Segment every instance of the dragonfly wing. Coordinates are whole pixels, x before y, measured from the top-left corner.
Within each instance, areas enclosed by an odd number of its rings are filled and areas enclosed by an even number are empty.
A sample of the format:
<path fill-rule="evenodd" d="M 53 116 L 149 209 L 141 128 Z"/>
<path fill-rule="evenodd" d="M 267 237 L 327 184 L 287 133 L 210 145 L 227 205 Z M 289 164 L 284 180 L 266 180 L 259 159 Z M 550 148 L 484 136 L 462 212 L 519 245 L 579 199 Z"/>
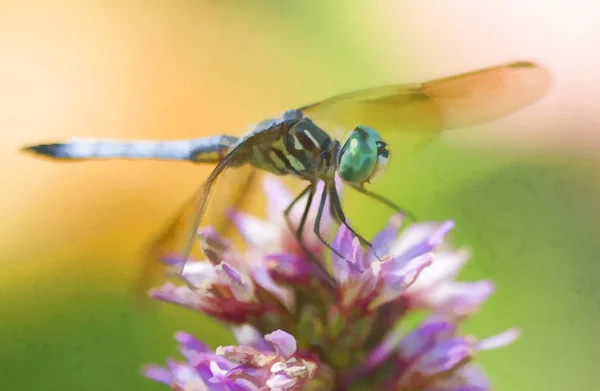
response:
<path fill-rule="evenodd" d="M 328 129 L 348 131 L 359 125 L 367 125 L 373 127 L 386 138 L 395 133 L 413 133 L 421 135 L 426 139 L 432 139 L 445 130 L 471 126 L 491 121 L 500 118 L 534 103 L 546 94 L 551 84 L 551 79 L 549 71 L 535 64 L 528 62 L 518 62 L 493 67 L 417 84 L 396 85 L 362 90 L 341 95 L 301 108 L 302 113 Z"/>
<path fill-rule="evenodd" d="M 148 289 L 155 285 L 165 275 L 166 269 L 165 260 L 204 259 L 200 246 L 196 244 L 196 233 L 199 225 L 213 227 L 222 235 L 229 237 L 232 224 L 225 213 L 229 209 L 238 209 L 248 202 L 249 197 L 245 197 L 246 192 L 255 186 L 258 173 L 256 169 L 248 164 L 240 167 L 226 167 L 223 171 L 212 183 L 207 193 L 206 182 L 188 199 L 181 205 L 163 227 L 148 243 L 145 249 L 142 269 L 138 276 L 136 292 L 140 299 L 145 299 Z"/>
<path fill-rule="evenodd" d="M 258 192 L 251 191 L 257 184 L 259 173 L 249 162 L 252 146 L 259 143 L 270 142 L 277 137 L 281 121 L 275 123 L 271 128 L 257 129 L 242 139 L 216 166 L 198 191 L 179 208 L 173 217 L 168 223 L 153 239 L 147 248 L 143 269 L 139 275 L 136 292 L 139 298 L 145 297 L 147 290 L 165 270 L 161 261 L 170 258 L 182 261 L 189 259 L 191 254 L 195 259 L 202 259 L 200 246 L 195 246 L 196 233 L 199 226 L 212 226 L 223 234 L 227 234 L 231 226 L 227 218 L 227 209 L 238 209 L 251 202 Z"/>
<path fill-rule="evenodd" d="M 519 62 L 494 67 L 424 83 L 419 90 L 433 101 L 440 110 L 443 130 L 468 127 L 492 121 L 501 118 L 519 110 L 537 101 L 547 94 L 551 85 L 551 75 L 548 70 L 532 63 L 526 62 Z"/>
<path fill-rule="evenodd" d="M 206 211 L 206 225 L 211 225 L 224 237 L 230 236 L 232 225 L 231 219 L 227 218 L 226 212 L 233 210 L 245 210 L 256 193 L 254 190 L 262 173 L 252 166 L 247 165 L 237 168 L 229 168 L 220 175 L 218 181 L 214 186 L 212 200 Z"/>
<path fill-rule="evenodd" d="M 135 285 L 135 295 L 138 303 L 146 303 L 147 295 L 150 288 L 157 284 L 160 278 L 164 277 L 167 268 L 166 264 L 162 262 L 165 257 L 170 256 L 178 257 L 177 252 L 182 253 L 181 249 L 193 228 L 192 223 L 193 216 L 197 213 L 202 203 L 203 185 L 196 193 L 181 205 L 163 227 L 154 236 L 146 245 L 143 253 L 142 266 Z"/>

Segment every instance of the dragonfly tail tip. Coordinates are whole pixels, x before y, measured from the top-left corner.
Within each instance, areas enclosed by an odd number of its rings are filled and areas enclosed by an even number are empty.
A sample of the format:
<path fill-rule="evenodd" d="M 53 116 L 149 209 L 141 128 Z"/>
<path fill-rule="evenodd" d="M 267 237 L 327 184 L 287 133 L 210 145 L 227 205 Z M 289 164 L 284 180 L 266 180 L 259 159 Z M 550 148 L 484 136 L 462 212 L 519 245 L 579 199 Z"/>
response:
<path fill-rule="evenodd" d="M 22 147 L 20 150 L 22 152 L 45 156 L 47 157 L 58 158 L 62 157 L 62 151 L 64 144 L 54 143 L 56 144 L 41 144 Z"/>

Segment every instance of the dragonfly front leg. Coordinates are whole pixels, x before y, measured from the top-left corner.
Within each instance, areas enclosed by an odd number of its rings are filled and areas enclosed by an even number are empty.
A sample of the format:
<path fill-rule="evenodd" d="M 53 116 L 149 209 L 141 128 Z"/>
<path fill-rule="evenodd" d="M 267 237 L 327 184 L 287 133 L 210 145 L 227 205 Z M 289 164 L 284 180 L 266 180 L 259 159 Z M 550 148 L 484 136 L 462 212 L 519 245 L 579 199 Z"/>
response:
<path fill-rule="evenodd" d="M 334 202 L 330 202 L 330 213 L 332 217 L 337 224 L 342 224 L 342 222 L 333 203 Z"/>
<path fill-rule="evenodd" d="M 303 240 L 302 235 L 307 219 L 310 208 L 314 198 L 315 190 L 315 184 L 312 183 L 304 189 L 290 204 L 284 211 L 284 218 L 290 231 L 294 232 L 297 240 L 305 254 L 313 261 L 328 280 L 335 283 L 335 282 L 331 276 L 327 271 L 322 264 L 307 247 Z M 295 229 L 292 221 L 290 217 L 290 213 L 294 206 L 308 192 L 308 196 L 307 203 L 303 212 L 303 214 L 298 227 Z"/>
<path fill-rule="evenodd" d="M 318 239 L 329 249 L 335 254 L 342 259 L 346 259 L 346 257 L 344 256 L 321 236 L 320 229 L 321 221 L 327 199 L 327 194 L 329 185 L 326 183 L 323 188 L 315 222 L 314 227 L 314 232 Z"/>
<path fill-rule="evenodd" d="M 284 217 L 289 229 L 296 234 L 296 238 L 304 251 L 308 253 L 309 252 L 301 238 L 307 217 L 309 209 L 314 197 L 315 189 L 314 184 L 311 184 L 304 189 L 290 204 L 284 211 Z M 308 193 L 307 204 L 302 216 L 299 226 L 295 228 L 292 221 L 291 222 L 290 213 L 296 203 Z"/>
<path fill-rule="evenodd" d="M 339 195 L 335 186 L 331 186 L 330 192 L 332 209 L 335 210 L 336 215 L 340 223 L 344 225 L 356 237 L 357 237 L 363 246 L 366 246 L 372 249 L 372 244 L 361 235 L 352 228 L 348 223 L 343 210 L 340 200 Z"/>
<path fill-rule="evenodd" d="M 414 221 L 417 220 L 416 216 L 410 212 L 400 207 L 391 201 L 377 194 L 366 189 L 362 186 L 351 186 L 355 189 L 361 193 L 376 200 L 377 201 L 387 206 L 396 212 L 405 216 Z"/>

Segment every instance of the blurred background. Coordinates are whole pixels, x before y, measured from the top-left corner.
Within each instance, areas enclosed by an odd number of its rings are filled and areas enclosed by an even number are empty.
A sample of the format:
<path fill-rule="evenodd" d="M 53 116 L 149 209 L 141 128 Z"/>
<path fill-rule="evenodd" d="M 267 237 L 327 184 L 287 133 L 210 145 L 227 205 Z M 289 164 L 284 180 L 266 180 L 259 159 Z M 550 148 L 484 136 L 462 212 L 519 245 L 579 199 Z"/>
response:
<path fill-rule="evenodd" d="M 201 316 L 164 305 L 143 312 L 133 307 L 130 290 L 140 269 L 139 247 L 200 184 L 210 168 L 175 163 L 106 161 L 74 164 L 51 163 L 17 153 L 22 145 L 74 137 L 149 138 L 187 138 L 224 133 L 240 134 L 251 124 L 273 114 L 343 92 L 385 84 L 422 81 L 510 61 L 531 60 L 550 68 L 555 80 L 550 94 L 532 107 L 493 123 L 448 134 L 379 181 L 374 187 L 425 220 L 455 219 L 458 224 L 451 237 L 457 244 L 472 247 L 474 256 L 461 278 L 495 280 L 499 290 L 468 325 L 468 331 L 484 337 L 513 326 L 522 327 L 523 337 L 513 346 L 478 357 L 498 390 L 540 390 L 595 389 L 598 383 L 600 312 L 599 176 L 600 118 L 596 103 L 600 97 L 600 3 L 594 0 L 470 1 L 261 1 L 247 2 L 199 0 L 90 1 L 0 0 L 0 362 L 0 390 L 70 390 L 165 389 L 139 376 L 141 364 L 176 355 L 172 332 L 184 329 L 201 336 L 214 347 L 232 341 L 228 331 Z M 385 223 L 390 212 L 348 191 L 345 202 L 352 222 L 370 234 Z M 359 213 L 359 207 L 372 209 L 374 213 Z"/>

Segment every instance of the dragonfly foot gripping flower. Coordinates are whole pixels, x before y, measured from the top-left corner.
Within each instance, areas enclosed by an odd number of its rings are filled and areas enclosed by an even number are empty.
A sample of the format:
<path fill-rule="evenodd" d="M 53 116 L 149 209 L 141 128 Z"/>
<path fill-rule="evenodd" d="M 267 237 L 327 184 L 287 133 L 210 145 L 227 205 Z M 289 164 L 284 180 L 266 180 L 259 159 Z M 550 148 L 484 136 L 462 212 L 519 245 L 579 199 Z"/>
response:
<path fill-rule="evenodd" d="M 519 334 L 513 329 L 483 340 L 460 334 L 461 323 L 474 313 L 494 291 L 491 281 L 458 282 L 454 279 L 470 255 L 467 251 L 451 249 L 445 242 L 445 236 L 455 226 L 452 221 L 437 223 L 417 223 L 402 229 L 403 217 L 393 215 L 385 228 L 372 239 L 375 252 L 361 248 L 359 241 L 344 224 L 336 230 L 332 244 L 339 254 L 328 254 L 312 233 L 307 232 L 307 241 L 322 262 L 331 257 L 331 276 L 335 282 L 335 293 L 327 289 L 328 282 L 293 241 L 279 210 L 292 195 L 274 178 L 266 178 L 265 189 L 271 209 L 267 220 L 263 220 L 235 211 L 229 215 L 248 244 L 248 250 L 241 253 L 210 228 L 198 231 L 207 259 L 180 264 L 176 259 L 168 261 L 177 269 L 183 267 L 181 286 L 167 284 L 150 292 L 153 297 L 205 313 L 230 325 L 238 341 L 236 346 L 222 346 L 212 350 L 187 332 L 176 333 L 183 361 L 168 360 L 165 367 L 150 365 L 145 368 L 145 375 L 176 390 L 436 390 L 489 390 L 485 374 L 472 362 L 477 353 L 510 344 Z M 418 311 L 426 311 L 430 314 L 419 324 L 407 330 L 404 321 Z M 331 216 L 324 216 L 324 231 L 333 228 Z"/>

